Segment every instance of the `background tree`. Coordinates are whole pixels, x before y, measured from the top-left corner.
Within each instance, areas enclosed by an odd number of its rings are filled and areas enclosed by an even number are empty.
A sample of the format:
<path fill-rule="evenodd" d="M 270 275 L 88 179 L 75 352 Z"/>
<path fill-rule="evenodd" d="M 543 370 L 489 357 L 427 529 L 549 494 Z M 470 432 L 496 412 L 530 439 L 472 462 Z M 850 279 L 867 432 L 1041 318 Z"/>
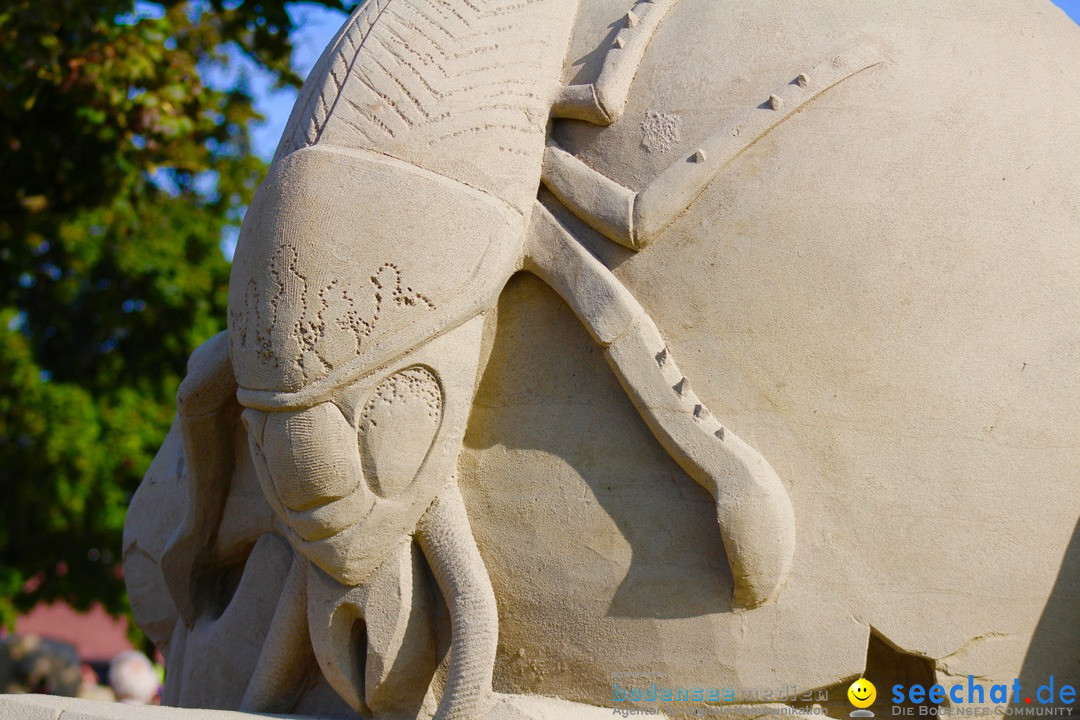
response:
<path fill-rule="evenodd" d="M 224 327 L 229 266 L 220 246 L 224 233 L 234 227 L 267 167 L 251 150 L 250 127 L 259 118 L 242 74 L 212 86 L 204 80 L 206 69 L 253 61 L 283 84 L 300 84 L 290 65 L 292 23 L 283 0 L 227 0 L 140 2 L 133 0 L 5 0 L 0 11 L 0 315 L 0 621 L 10 626 L 16 613 L 43 601 L 62 599 L 81 609 L 96 600 L 115 613 L 127 609 L 118 561 L 126 506 L 172 421 L 175 393 L 191 350 Z M 310 0 L 313 4 L 344 10 L 355 4 L 349 0 Z"/>

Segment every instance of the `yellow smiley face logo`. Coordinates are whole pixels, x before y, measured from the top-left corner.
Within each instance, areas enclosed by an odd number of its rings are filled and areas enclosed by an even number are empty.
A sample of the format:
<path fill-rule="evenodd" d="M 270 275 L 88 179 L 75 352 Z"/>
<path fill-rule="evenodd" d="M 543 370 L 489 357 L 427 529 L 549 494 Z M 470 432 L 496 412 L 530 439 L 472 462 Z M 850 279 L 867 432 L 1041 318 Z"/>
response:
<path fill-rule="evenodd" d="M 860 678 L 850 685 L 847 692 L 848 698 L 852 705 L 858 708 L 867 708 L 872 704 L 876 698 L 876 688 L 872 683 L 864 678 Z"/>

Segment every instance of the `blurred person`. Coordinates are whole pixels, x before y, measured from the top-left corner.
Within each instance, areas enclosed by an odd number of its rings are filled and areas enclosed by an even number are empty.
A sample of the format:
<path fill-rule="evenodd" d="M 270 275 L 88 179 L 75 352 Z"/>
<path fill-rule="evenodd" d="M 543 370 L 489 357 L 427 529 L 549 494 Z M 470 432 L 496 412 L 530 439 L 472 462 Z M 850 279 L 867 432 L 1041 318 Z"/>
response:
<path fill-rule="evenodd" d="M 115 702 L 117 698 L 115 694 L 111 688 L 100 683 L 97 672 L 88 663 L 83 663 L 80 668 L 82 679 L 81 683 L 76 695 L 79 698 L 103 702 Z"/>
<path fill-rule="evenodd" d="M 0 639 L 0 693 L 41 693 L 72 697 L 77 695 L 82 678 L 79 659 L 73 646 L 60 641 L 42 638 L 36 635 L 12 635 Z"/>
<path fill-rule="evenodd" d="M 116 695 L 116 699 L 121 703 L 136 704 L 150 704 L 154 702 L 160 689 L 160 681 L 157 671 L 147 656 L 141 652 L 133 650 L 118 654 L 111 662 L 108 674 L 109 683 Z"/>

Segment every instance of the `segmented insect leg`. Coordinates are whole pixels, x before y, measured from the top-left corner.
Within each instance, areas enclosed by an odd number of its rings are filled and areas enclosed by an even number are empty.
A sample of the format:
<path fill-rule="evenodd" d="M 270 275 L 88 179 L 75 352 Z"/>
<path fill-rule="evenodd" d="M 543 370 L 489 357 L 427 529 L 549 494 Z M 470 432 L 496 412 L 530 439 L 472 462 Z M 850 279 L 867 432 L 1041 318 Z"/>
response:
<path fill-rule="evenodd" d="M 290 712 L 299 699 L 307 679 L 305 670 L 313 665 L 314 656 L 308 631 L 307 616 L 307 573 L 308 561 L 301 555 L 295 553 L 291 566 L 283 584 L 277 605 L 255 667 L 239 709 L 248 712 Z"/>
<path fill-rule="evenodd" d="M 552 109 L 553 117 L 574 118 L 600 125 L 607 125 L 617 121 L 625 109 L 631 85 L 650 42 L 665 16 L 680 0 L 638 0 L 622 19 L 623 27 L 615 36 L 605 55 L 598 77 L 592 84 L 567 86 L 563 88 Z"/>
<path fill-rule="evenodd" d="M 486 568 L 475 543 L 462 497 L 456 483 L 451 481 L 440 493 L 421 521 L 417 537 L 447 604 L 452 630 L 448 676 L 444 692 L 435 716 L 435 720 L 471 720 L 482 716 L 493 702 L 492 680 L 498 637 L 498 619 L 496 601 Z"/>
<path fill-rule="evenodd" d="M 651 318 L 626 288 L 602 263 L 584 249 L 538 201 L 532 217 L 525 268 L 540 277 L 562 296 L 602 348 L 609 363 L 633 404 L 659 442 L 687 473 L 716 498 L 718 521 L 735 583 L 734 603 L 746 607 L 756 607 L 777 594 L 791 567 L 795 544 L 795 520 L 787 490 L 767 461 L 756 450 L 722 426 L 690 388 Z"/>
<path fill-rule="evenodd" d="M 700 146 L 687 156 L 676 160 L 638 192 L 622 186 L 564 150 L 550 137 L 545 152 L 541 181 L 553 194 L 587 224 L 610 239 L 634 250 L 639 250 L 655 239 L 689 207 L 732 160 L 776 127 L 831 88 L 880 63 L 883 55 L 872 46 L 859 45 L 802 72 L 770 93 L 761 93 L 761 102 L 735 115 L 701 142 Z M 583 118 L 598 124 L 607 124 L 594 118 Z"/>
<path fill-rule="evenodd" d="M 181 522 L 162 555 L 161 566 L 167 588 L 185 625 L 192 627 L 198 610 L 197 573 L 199 562 L 212 545 L 223 512 L 234 462 L 234 431 L 241 409 L 236 399 L 237 384 L 230 360 L 227 333 L 221 332 L 196 349 L 189 362 L 188 373 L 177 392 L 177 414 L 180 425 L 185 465 L 182 475 L 186 493 L 186 502 Z"/>

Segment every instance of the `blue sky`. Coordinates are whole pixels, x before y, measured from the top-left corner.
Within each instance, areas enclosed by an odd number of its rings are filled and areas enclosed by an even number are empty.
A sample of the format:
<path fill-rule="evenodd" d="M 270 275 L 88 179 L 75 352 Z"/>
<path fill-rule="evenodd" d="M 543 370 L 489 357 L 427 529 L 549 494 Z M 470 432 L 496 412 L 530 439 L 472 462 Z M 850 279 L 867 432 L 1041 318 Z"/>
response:
<path fill-rule="evenodd" d="M 306 76 L 326 45 L 343 22 L 345 17 L 342 13 L 300 3 L 291 3 L 288 8 L 296 26 L 293 38 L 296 48 L 293 59 L 293 66 L 301 76 Z M 251 86 L 257 96 L 257 107 L 267 120 L 253 131 L 256 151 L 268 160 L 272 155 L 279 137 L 284 128 L 297 93 L 291 90 L 271 91 L 268 78 L 261 77 L 256 73 L 251 76 Z M 1080 0 L 1055 0 L 1055 4 L 1062 8 L 1075 22 L 1080 23 Z"/>
<path fill-rule="evenodd" d="M 1080 25 L 1080 0 L 1055 0 L 1054 4 L 1058 5 L 1060 7 L 1076 22 Z"/>

